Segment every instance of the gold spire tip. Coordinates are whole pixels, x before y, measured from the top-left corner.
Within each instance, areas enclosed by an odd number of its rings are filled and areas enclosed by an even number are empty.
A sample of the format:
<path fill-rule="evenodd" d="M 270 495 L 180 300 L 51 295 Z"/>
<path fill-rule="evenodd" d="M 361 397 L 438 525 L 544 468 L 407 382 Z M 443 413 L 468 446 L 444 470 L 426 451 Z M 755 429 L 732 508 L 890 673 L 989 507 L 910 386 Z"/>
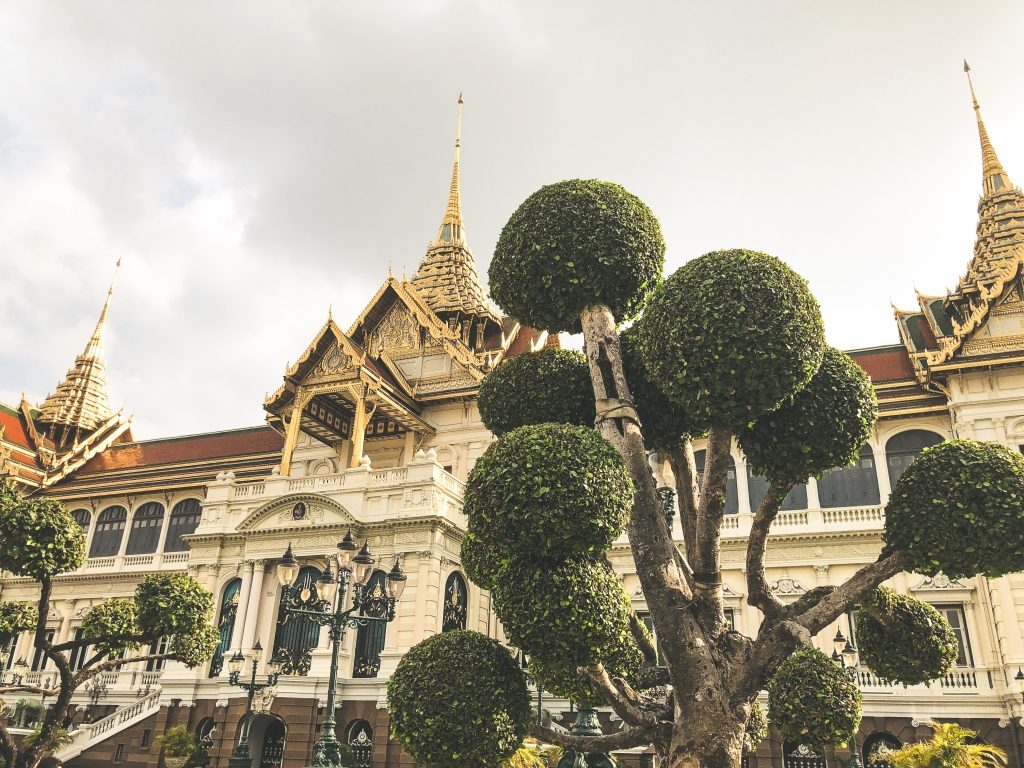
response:
<path fill-rule="evenodd" d="M 970 73 L 971 69 L 966 59 L 963 62 L 964 71 L 966 74 L 968 81 L 974 109 L 979 110 L 979 106 L 973 86 L 973 82 Z"/>

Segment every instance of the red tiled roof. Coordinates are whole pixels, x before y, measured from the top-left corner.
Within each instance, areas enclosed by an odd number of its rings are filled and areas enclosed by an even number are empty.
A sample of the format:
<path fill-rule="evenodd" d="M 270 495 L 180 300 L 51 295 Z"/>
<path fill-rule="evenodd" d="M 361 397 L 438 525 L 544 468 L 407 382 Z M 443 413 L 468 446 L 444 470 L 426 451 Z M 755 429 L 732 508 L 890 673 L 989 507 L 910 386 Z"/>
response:
<path fill-rule="evenodd" d="M 528 326 L 521 326 L 517 332 L 516 338 L 512 341 L 504 357 L 510 357 L 529 352 L 533 344 L 541 332 Z M 560 341 L 558 333 L 549 333 L 545 341 L 544 347 L 553 347 L 560 348 Z"/>
<path fill-rule="evenodd" d="M 4 406 L 0 403 L 0 424 L 4 429 L 4 438 L 8 441 L 32 451 L 32 446 L 31 446 L 24 428 L 21 417 Z"/>
<path fill-rule="evenodd" d="M 852 359 L 863 368 L 874 382 L 880 382 L 915 378 L 915 372 L 905 348 L 900 347 L 873 350 L 855 351 L 850 353 Z"/>
<path fill-rule="evenodd" d="M 92 472 L 186 462 L 281 451 L 284 441 L 282 436 L 268 427 L 261 426 L 245 429 L 115 445 L 89 460 L 76 474 L 80 475 Z"/>

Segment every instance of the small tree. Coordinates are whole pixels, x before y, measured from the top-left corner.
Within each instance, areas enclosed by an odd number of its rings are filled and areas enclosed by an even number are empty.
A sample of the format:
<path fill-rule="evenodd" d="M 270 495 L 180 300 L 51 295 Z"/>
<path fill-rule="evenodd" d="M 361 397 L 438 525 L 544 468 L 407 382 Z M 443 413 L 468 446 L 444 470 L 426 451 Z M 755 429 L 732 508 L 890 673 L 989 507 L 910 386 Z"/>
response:
<path fill-rule="evenodd" d="M 211 658 L 219 640 L 218 632 L 212 627 L 213 596 L 192 578 L 182 574 L 148 575 L 137 585 L 133 599 L 110 599 L 91 608 L 82 621 L 82 638 L 55 643 L 46 638 L 46 622 L 55 576 L 77 569 L 83 562 L 86 541 L 79 525 L 57 501 L 42 497 L 21 498 L 9 480 L 0 484 L 0 568 L 37 581 L 41 591 L 35 605 L 0 601 L 0 641 L 8 641 L 15 633 L 34 630 L 33 647 L 44 655 L 56 671 L 56 682 L 48 688 L 23 683 L 0 685 L 0 697 L 21 691 L 55 698 L 43 716 L 36 737 L 17 745 L 4 720 L 0 718 L 0 756 L 10 768 L 35 768 L 59 743 L 61 729 L 67 720 L 70 701 L 75 691 L 97 675 L 132 664 L 161 660 L 177 660 L 193 668 Z M 149 646 L 164 637 L 171 638 L 166 653 L 139 651 L 139 646 Z M 71 667 L 69 655 L 77 650 L 84 662 L 78 670 Z"/>

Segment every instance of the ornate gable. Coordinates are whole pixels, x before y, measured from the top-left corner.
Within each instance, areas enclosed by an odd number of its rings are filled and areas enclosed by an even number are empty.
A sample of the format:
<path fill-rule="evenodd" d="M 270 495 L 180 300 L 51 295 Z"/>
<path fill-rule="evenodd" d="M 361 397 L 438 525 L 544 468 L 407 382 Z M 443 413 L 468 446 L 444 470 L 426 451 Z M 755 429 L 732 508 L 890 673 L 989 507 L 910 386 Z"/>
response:
<path fill-rule="evenodd" d="M 259 507 L 249 514 L 237 527 L 238 532 L 300 531 L 327 526 L 351 526 L 359 523 L 347 510 L 331 498 L 314 494 L 293 494 L 278 498 Z"/>

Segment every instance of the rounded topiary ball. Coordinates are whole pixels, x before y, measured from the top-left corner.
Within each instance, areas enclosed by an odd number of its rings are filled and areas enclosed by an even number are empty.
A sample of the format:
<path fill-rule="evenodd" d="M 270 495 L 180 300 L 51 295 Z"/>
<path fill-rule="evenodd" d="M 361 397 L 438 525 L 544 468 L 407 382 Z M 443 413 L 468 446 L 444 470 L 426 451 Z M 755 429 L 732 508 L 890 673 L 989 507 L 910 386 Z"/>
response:
<path fill-rule="evenodd" d="M 84 638 L 93 639 L 96 649 L 108 651 L 113 654 L 128 651 L 140 644 L 143 634 L 138 622 L 138 605 L 134 600 L 119 598 L 106 600 L 92 607 L 85 615 L 82 622 L 82 634 Z M 154 640 L 160 636 L 145 635 Z"/>
<path fill-rule="evenodd" d="M 517 355 L 504 361 L 488 374 L 481 385 L 478 396 L 478 406 L 483 423 L 494 434 L 501 435 L 521 426 L 549 422 L 594 426 L 595 406 L 593 388 L 585 355 L 577 351 L 549 347 L 537 352 Z"/>
<path fill-rule="evenodd" d="M 507 312 L 533 327 L 555 331 L 581 331 L 580 314 L 586 306 L 607 304 L 619 323 L 634 317 L 649 291 L 659 283 L 663 270 L 665 245 L 659 222 L 643 202 L 617 184 L 595 180 L 569 180 L 542 187 L 519 206 L 501 232 L 488 273 L 492 296 Z"/>
<path fill-rule="evenodd" d="M 555 424 L 542 424 L 521 427 L 510 432 L 491 445 L 476 463 L 468 479 L 464 509 L 471 526 L 481 539 L 505 552 L 515 552 L 531 558 L 563 559 L 583 554 L 604 552 L 623 530 L 631 511 L 634 491 L 630 476 L 622 459 L 615 449 L 592 428 Z"/>
<path fill-rule="evenodd" d="M 559 562 L 540 562 L 515 558 L 499 575 L 492 593 L 497 614 L 511 642 L 529 654 L 535 654 L 545 659 L 556 659 L 568 666 L 585 664 L 598 659 L 609 649 L 619 647 L 631 638 L 629 626 L 630 602 L 619 577 L 606 561 L 585 558 Z"/>
<path fill-rule="evenodd" d="M 958 643 L 953 630 L 946 619 L 932 606 L 918 599 L 880 587 L 858 611 L 856 621 L 856 631 L 861 659 L 877 674 L 883 678 L 909 685 L 927 682 L 945 675 L 956 663 L 958 656 Z"/>
<path fill-rule="evenodd" d="M 186 574 L 153 574 L 145 577 L 136 587 L 135 598 L 139 611 L 139 624 L 143 632 L 154 637 L 170 636 L 182 633 L 193 633 L 210 624 L 213 612 L 213 595 L 194 579 Z"/>
<path fill-rule="evenodd" d="M 467 575 L 472 582 L 483 589 L 491 590 L 499 573 L 507 563 L 507 558 L 503 558 L 499 550 L 495 547 L 485 542 L 475 534 L 471 527 L 464 537 L 461 543 L 461 563 Z"/>
<path fill-rule="evenodd" d="M 5 495 L 0 517 L 0 570 L 8 570 L 17 575 L 38 579 L 44 576 L 51 576 L 80 568 L 85 556 L 85 538 L 80 526 L 58 501 L 48 498 L 34 498 L 16 499 Z"/>
<path fill-rule="evenodd" d="M 902 553 L 908 569 L 932 576 L 941 571 L 952 579 L 983 573 L 992 577 L 1024 570 L 1024 455 L 996 443 L 956 440 L 928 447 L 900 476 L 886 506 L 885 534 L 886 548 Z"/>
<path fill-rule="evenodd" d="M 12 636 L 25 631 L 35 630 L 38 620 L 38 609 L 36 605 L 24 602 L 5 601 L 0 603 L 0 639 L 8 639 Z"/>
<path fill-rule="evenodd" d="M 476 632 L 457 630 L 433 636 L 417 644 L 402 657 L 388 682 L 387 701 L 393 735 L 417 762 L 428 768 L 493 768 L 519 748 L 531 721 L 530 701 L 524 673 L 508 651 L 496 641 Z"/>
<path fill-rule="evenodd" d="M 651 297 L 640 320 L 636 324 L 640 354 L 656 382 L 668 398 L 691 415 L 695 422 L 737 429 L 773 409 L 806 385 L 820 366 L 825 347 L 821 312 L 805 281 L 781 261 L 765 254 L 742 249 L 708 253 L 680 267 Z"/>
<path fill-rule="evenodd" d="M 708 425 L 697 423 L 686 410 L 668 399 L 657 384 L 652 379 L 638 352 L 635 332 L 632 328 L 620 334 L 623 364 L 625 374 L 639 419 L 646 447 L 650 450 L 666 450 L 679 447 L 684 438 L 699 436 L 706 432 Z"/>
<path fill-rule="evenodd" d="M 833 467 L 846 467 L 858 457 L 860 449 L 870 435 L 877 418 L 877 402 L 872 384 L 866 372 L 843 352 L 828 346 L 818 370 L 807 385 L 778 408 L 763 415 L 739 433 L 739 443 L 755 473 L 768 478 L 798 484 Z"/>
<path fill-rule="evenodd" d="M 538 654 L 534 654 L 529 657 L 528 673 L 542 690 L 556 696 L 568 699 L 582 707 L 593 707 L 605 705 L 605 701 L 597 692 L 587 678 L 579 673 L 579 667 L 585 664 L 567 663 L 559 658 L 548 658 Z M 620 677 L 628 680 L 643 666 L 643 657 L 636 645 L 630 638 L 621 643 L 595 656 L 588 663 L 602 663 L 611 677 Z"/>
<path fill-rule="evenodd" d="M 846 744 L 859 726 L 862 713 L 862 696 L 855 682 L 823 653 L 816 648 L 805 647 L 796 651 L 780 665 L 768 685 L 769 699 L 769 720 L 780 732 L 785 739 L 817 747 Z"/>

